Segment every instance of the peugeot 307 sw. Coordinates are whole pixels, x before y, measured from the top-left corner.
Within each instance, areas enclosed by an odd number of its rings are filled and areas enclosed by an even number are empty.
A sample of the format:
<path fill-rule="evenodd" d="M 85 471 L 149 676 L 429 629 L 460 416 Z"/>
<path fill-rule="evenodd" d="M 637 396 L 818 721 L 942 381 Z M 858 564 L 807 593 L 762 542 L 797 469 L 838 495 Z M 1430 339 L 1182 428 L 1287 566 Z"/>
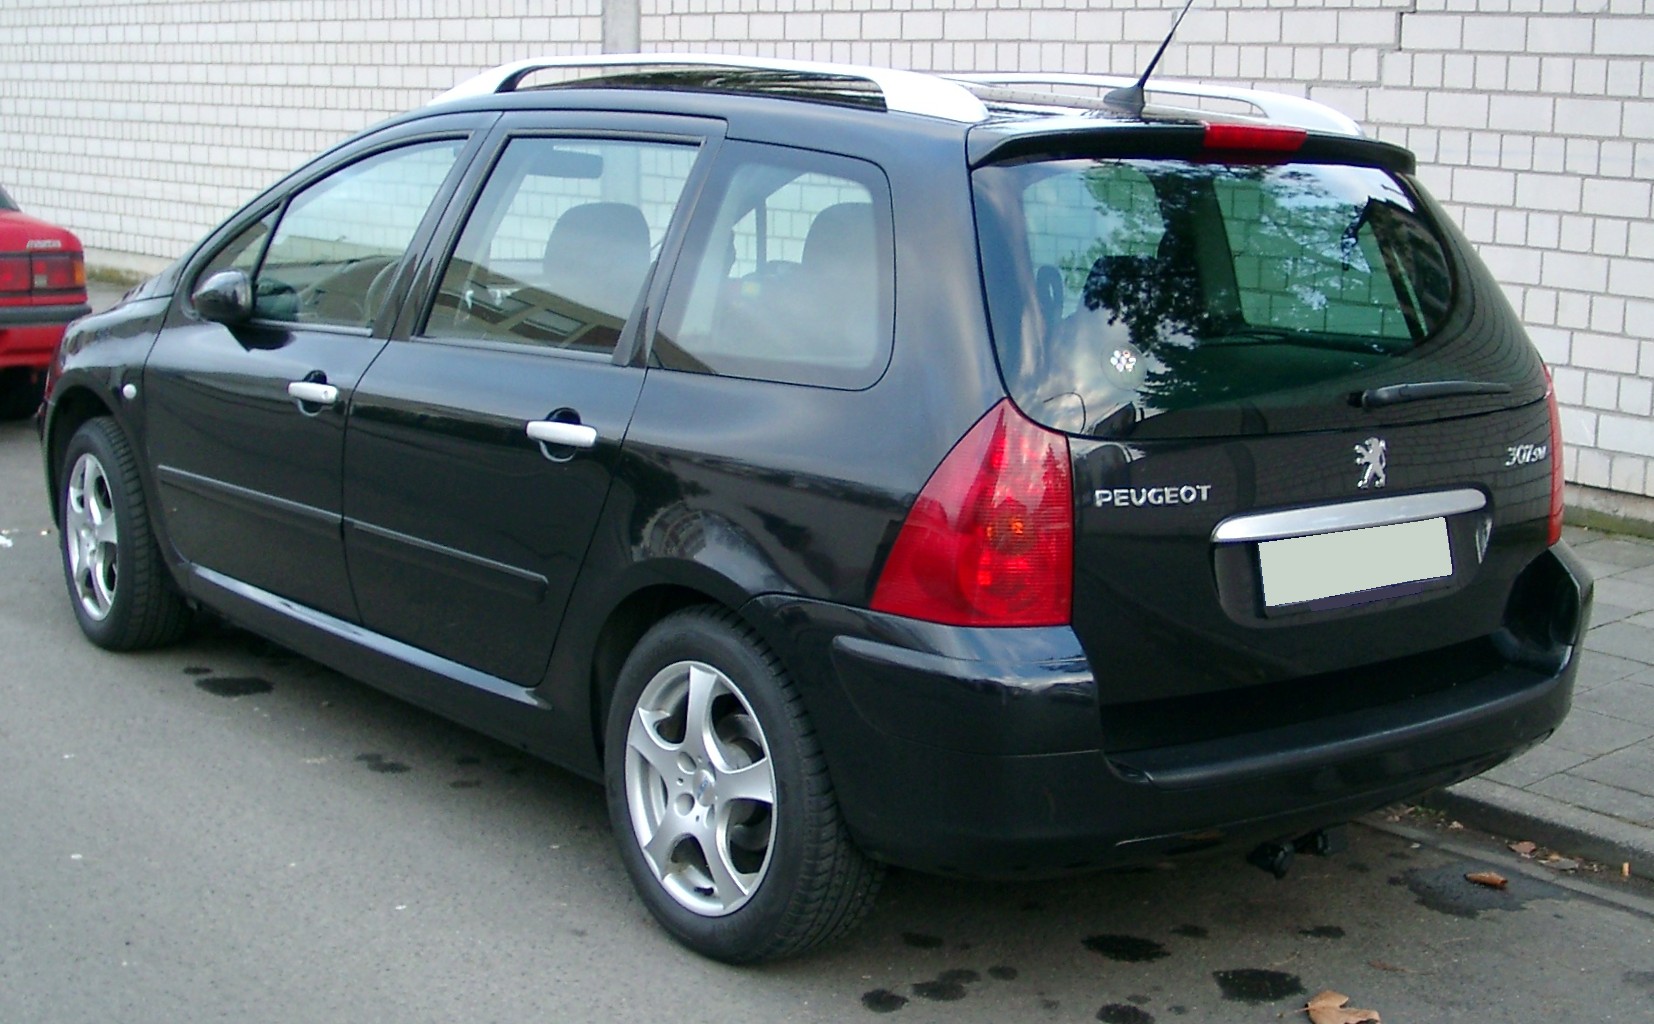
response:
<path fill-rule="evenodd" d="M 1113 78 L 1029 74 L 952 76 L 730 57 L 638 55 L 527 61 L 486 72 L 425 107 L 346 140 L 257 197 L 163 273 L 68 332 L 52 369 L 40 432 L 71 609 L 91 642 L 116 650 L 176 642 L 203 610 L 605 784 L 622 861 L 664 928 L 702 954 L 739 963 L 792 955 L 843 933 L 867 912 L 886 864 L 981 878 L 1070 872 L 1220 845 L 1283 853 L 1364 812 L 1482 772 L 1550 735 L 1567 712 L 1591 583 L 1563 542 L 1558 417 L 1546 370 L 1492 277 L 1414 174 L 1414 158 L 1321 105 L 1267 93 L 1168 83 L 1121 104 Z"/>

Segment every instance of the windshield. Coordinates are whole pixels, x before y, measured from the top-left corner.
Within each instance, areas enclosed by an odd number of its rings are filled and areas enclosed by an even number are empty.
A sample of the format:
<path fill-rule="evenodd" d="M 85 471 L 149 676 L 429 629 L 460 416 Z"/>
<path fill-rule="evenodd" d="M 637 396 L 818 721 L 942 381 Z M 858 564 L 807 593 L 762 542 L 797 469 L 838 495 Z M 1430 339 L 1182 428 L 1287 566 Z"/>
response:
<path fill-rule="evenodd" d="M 1015 400 L 1030 416 L 1061 430 L 1098 436 L 1124 436 L 1171 412 L 1179 422 L 1156 424 L 1153 433 L 1179 435 L 1266 431 L 1271 409 L 1346 400 L 1352 392 L 1413 377 L 1396 370 L 1430 350 L 1454 300 L 1453 278 L 1441 243 L 1409 190 L 1389 172 L 1371 167 L 1318 164 L 1263 165 L 1082 158 L 988 166 L 974 173 L 985 280 L 1001 366 Z"/>
<path fill-rule="evenodd" d="M 0 186 L 0 211 L 17 211 L 20 209 L 17 205 L 6 192 L 4 188 Z"/>

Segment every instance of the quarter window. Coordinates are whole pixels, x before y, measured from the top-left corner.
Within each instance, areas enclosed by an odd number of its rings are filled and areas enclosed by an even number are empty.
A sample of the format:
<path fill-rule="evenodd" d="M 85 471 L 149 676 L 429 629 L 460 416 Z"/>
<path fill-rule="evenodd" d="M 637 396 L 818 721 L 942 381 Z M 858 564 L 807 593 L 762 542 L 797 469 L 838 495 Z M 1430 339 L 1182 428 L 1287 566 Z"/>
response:
<path fill-rule="evenodd" d="M 427 336 L 484 340 L 551 347 L 600 354 L 611 353 L 639 297 L 698 152 L 695 146 L 665 143 L 529 137 L 511 140 L 495 167 L 447 265 L 424 331 Z"/>
<path fill-rule="evenodd" d="M 686 281 L 673 281 L 651 357 L 653 364 L 671 369 L 855 389 L 873 384 L 887 363 L 892 329 L 893 263 L 888 193 L 883 174 L 873 165 L 850 159 L 747 144 L 730 144 L 726 149 L 736 161 L 715 187 L 713 211 L 695 232 L 688 247 Z"/>
<path fill-rule="evenodd" d="M 360 160 L 307 187 L 291 200 L 281 218 L 256 279 L 255 315 L 265 319 L 370 328 L 397 266 L 465 143 L 459 139 L 406 146 Z"/>

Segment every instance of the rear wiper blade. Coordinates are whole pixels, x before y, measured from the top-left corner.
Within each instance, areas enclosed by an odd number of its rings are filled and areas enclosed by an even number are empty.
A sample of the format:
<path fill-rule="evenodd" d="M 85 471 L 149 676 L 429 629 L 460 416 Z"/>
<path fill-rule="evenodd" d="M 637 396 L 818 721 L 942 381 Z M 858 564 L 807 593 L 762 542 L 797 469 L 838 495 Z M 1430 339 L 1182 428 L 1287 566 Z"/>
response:
<path fill-rule="evenodd" d="M 1460 396 L 1510 394 L 1514 387 L 1506 383 L 1465 380 L 1445 380 L 1398 384 L 1373 388 L 1351 395 L 1352 403 L 1366 410 L 1408 402 Z"/>

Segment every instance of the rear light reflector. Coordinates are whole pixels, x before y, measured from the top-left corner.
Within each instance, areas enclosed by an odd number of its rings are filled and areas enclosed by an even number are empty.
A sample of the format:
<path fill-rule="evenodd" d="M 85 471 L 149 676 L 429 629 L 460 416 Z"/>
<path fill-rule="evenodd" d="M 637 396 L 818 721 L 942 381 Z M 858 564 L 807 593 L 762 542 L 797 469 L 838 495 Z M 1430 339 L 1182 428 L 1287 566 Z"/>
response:
<path fill-rule="evenodd" d="M 1066 437 L 1031 423 L 1006 398 L 993 408 L 954 446 L 924 486 L 902 526 L 874 590 L 873 610 L 950 625 L 1007 627 L 1063 625 L 1071 621 L 1074 519 L 1071 461 Z"/>
<path fill-rule="evenodd" d="M 1563 442 L 1558 404 L 1550 371 L 1547 366 L 1545 370 L 1547 380 L 1546 399 L 1549 417 L 1550 435 L 1550 499 L 1548 517 L 1547 546 L 1554 545 L 1561 540 L 1564 515 Z"/>
<path fill-rule="evenodd" d="M 30 257 L 23 255 L 0 255 L 0 294 L 10 295 L 25 294 L 32 289 L 32 273 Z"/>
<path fill-rule="evenodd" d="M 1224 123 L 1207 123 L 1204 129 L 1204 146 L 1205 150 L 1242 155 L 1249 153 L 1272 155 L 1296 153 L 1307 139 L 1307 131 L 1300 129 L 1274 126 Z"/>

